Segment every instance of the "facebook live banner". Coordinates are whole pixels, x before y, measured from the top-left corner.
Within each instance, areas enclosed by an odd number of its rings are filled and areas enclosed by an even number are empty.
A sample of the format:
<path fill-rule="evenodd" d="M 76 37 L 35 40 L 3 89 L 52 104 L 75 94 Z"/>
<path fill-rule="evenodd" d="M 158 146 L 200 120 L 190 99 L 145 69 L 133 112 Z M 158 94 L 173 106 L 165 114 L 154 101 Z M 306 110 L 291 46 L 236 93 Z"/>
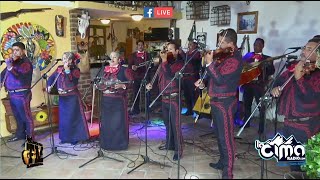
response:
<path fill-rule="evenodd" d="M 144 7 L 144 18 L 172 18 L 173 16 L 173 7 Z"/>

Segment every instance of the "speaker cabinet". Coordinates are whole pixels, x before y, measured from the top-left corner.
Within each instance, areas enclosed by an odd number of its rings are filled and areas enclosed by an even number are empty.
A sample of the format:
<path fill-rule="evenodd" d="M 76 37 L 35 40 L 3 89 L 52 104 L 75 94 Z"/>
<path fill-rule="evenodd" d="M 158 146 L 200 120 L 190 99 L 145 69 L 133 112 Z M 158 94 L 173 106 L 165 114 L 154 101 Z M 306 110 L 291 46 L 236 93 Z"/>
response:
<path fill-rule="evenodd" d="M 48 110 L 45 106 L 44 108 L 38 109 L 32 111 L 32 118 L 34 122 L 34 128 L 50 125 L 48 119 L 49 117 Z M 11 133 L 15 133 L 17 127 L 16 120 L 12 113 L 7 113 L 5 114 L 6 126 L 7 130 Z M 52 114 L 52 120 L 54 124 L 58 124 L 59 122 L 59 108 L 58 106 L 54 106 L 51 108 Z"/>

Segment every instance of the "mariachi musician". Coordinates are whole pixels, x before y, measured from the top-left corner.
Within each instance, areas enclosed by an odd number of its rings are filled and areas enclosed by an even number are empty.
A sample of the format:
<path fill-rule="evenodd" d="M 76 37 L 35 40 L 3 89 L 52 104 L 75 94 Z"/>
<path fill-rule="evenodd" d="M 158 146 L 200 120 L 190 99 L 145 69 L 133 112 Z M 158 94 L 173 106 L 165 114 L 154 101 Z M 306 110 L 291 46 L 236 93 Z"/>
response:
<path fill-rule="evenodd" d="M 271 61 L 269 62 L 262 63 L 262 67 L 258 67 L 260 71 L 252 71 L 247 73 L 256 73 L 252 75 L 254 76 L 248 76 L 251 77 L 256 77 L 249 82 L 243 85 L 242 87 L 244 92 L 243 93 L 244 109 L 245 107 L 244 119 L 245 121 L 250 117 L 251 113 L 251 109 L 253 98 L 255 99 L 257 105 L 259 102 L 260 97 L 264 94 L 267 83 L 268 84 L 270 76 L 274 74 L 275 70 L 275 68 L 273 64 L 273 61 Z M 265 43 L 263 39 L 259 38 L 257 38 L 254 43 L 254 52 L 250 52 L 246 54 L 243 58 L 243 61 L 247 63 L 260 62 L 270 57 L 270 56 L 266 55 L 262 53 L 264 46 Z M 262 121 L 260 121 L 259 126 L 259 133 L 262 129 Z M 250 127 L 250 120 L 246 125 L 246 127 Z M 265 112 L 260 112 L 260 116 L 263 116 Z"/>
<path fill-rule="evenodd" d="M 220 31 L 219 36 L 219 49 L 209 52 L 205 55 L 206 67 L 205 73 L 209 75 L 208 82 L 208 94 L 210 97 L 211 113 L 214 120 L 217 133 L 220 158 L 217 163 L 210 163 L 209 166 L 213 168 L 222 170 L 222 178 L 233 179 L 233 167 L 235 155 L 234 128 L 234 118 L 237 107 L 237 88 L 243 66 L 242 57 L 236 45 L 237 43 L 237 34 L 234 29 L 228 28 L 228 29 Z M 206 84 L 200 78 L 194 85 L 202 90 Z"/>
<path fill-rule="evenodd" d="M 157 72 L 159 73 L 158 84 L 159 90 L 160 92 L 164 91 L 162 95 L 162 113 L 166 130 L 166 142 L 164 146 L 159 146 L 159 150 L 174 150 L 173 160 L 176 161 L 182 158 L 183 146 L 183 139 L 181 127 L 179 123 L 179 115 L 182 111 L 178 108 L 179 106 L 179 80 L 177 79 L 170 84 L 166 90 L 163 90 L 170 82 L 174 78 L 175 74 L 181 70 L 184 65 L 184 62 L 180 55 L 178 57 L 179 51 L 179 45 L 174 42 L 169 42 L 167 45 L 167 51 L 160 52 L 160 56 L 163 62 L 159 66 Z M 152 90 L 152 84 L 150 83 L 146 85 L 147 90 Z M 191 68 L 191 65 L 187 65 L 186 68 Z"/>
<path fill-rule="evenodd" d="M 301 52 L 299 61 L 287 70 L 283 72 L 279 78 L 276 81 L 271 92 L 272 96 L 277 97 L 279 101 L 279 110 L 277 113 L 285 116 L 283 131 L 283 135 L 288 139 L 291 135 L 299 142 L 303 144 L 308 143 L 308 139 L 320 132 L 320 59 L 320 35 L 316 35 L 306 43 Z M 300 165 L 290 165 L 291 171 L 301 171 Z"/>
<path fill-rule="evenodd" d="M 13 54 L 11 58 L 6 59 L 5 62 L 7 66 L 1 73 L 1 79 L 0 90 L 3 85 L 9 94 L 11 109 L 12 107 L 13 114 L 17 122 L 17 127 L 16 132 L 14 137 L 8 139 L 8 142 L 11 142 L 23 139 L 30 138 L 34 139 L 34 123 L 31 115 L 30 102 L 32 98 L 31 86 L 33 69 L 31 61 L 28 58 L 25 53 L 25 45 L 21 42 L 17 42 L 12 45 Z"/>
<path fill-rule="evenodd" d="M 187 112 L 183 115 L 190 116 L 188 115 L 193 115 L 193 108 L 199 95 L 198 91 L 196 91 L 194 87 L 194 83 L 200 78 L 199 75 L 201 67 L 201 63 L 202 59 L 200 51 L 198 49 L 198 44 L 196 40 L 190 40 L 188 44 L 188 50 L 185 54 L 181 49 L 181 53 L 183 60 L 184 58 L 185 63 L 190 63 L 192 68 L 186 69 L 184 72 L 184 76 L 182 79 L 182 85 L 184 93 L 183 93 L 185 100 L 185 101 L 187 108 Z"/>
<path fill-rule="evenodd" d="M 119 60 L 119 56 L 120 56 L 118 52 L 111 52 L 110 57 L 110 65 L 105 67 L 104 71 L 104 75 L 102 79 L 102 83 L 98 83 L 98 89 L 103 91 L 102 103 L 101 108 L 101 119 L 100 142 L 101 148 L 108 150 L 125 150 L 128 148 L 129 140 L 129 120 L 127 108 L 128 100 L 127 101 L 128 88 L 130 88 L 133 80 L 133 74 L 131 69 L 125 67 L 120 65 Z"/>
<path fill-rule="evenodd" d="M 136 115 L 140 113 L 140 96 L 138 95 L 137 94 L 139 90 L 143 78 L 147 70 L 147 63 L 145 66 L 139 67 L 138 66 L 138 65 L 147 61 L 151 58 L 150 54 L 144 50 L 144 41 L 140 40 L 138 40 L 136 44 L 137 44 L 137 51 L 131 54 L 128 61 L 128 67 L 134 71 L 133 74 L 134 79 L 133 90 L 133 94 L 138 96 L 137 97 L 137 98 L 134 105 L 133 106 L 132 112 L 129 113 L 132 115 Z M 147 80 L 149 80 L 149 74 L 147 77 Z M 135 98 L 135 96 L 132 97 Z"/>
<path fill-rule="evenodd" d="M 58 66 L 55 72 L 48 78 L 47 88 L 48 94 L 52 91 L 54 86 L 56 85 L 59 95 L 59 137 L 61 141 L 60 144 L 66 143 L 70 143 L 74 145 L 81 141 L 85 141 L 89 139 L 89 132 L 87 122 L 85 116 L 83 105 L 78 88 L 78 83 L 80 76 L 80 69 L 76 65 L 80 60 L 80 55 L 69 52 L 65 52 L 62 57 L 63 65 Z"/>

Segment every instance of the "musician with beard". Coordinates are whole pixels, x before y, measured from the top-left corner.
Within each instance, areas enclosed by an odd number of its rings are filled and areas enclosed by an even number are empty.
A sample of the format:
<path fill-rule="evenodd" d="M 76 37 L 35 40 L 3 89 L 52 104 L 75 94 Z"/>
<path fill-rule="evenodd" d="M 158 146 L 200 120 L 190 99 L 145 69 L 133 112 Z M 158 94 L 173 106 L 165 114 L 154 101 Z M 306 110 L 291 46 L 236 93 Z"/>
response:
<path fill-rule="evenodd" d="M 131 88 L 131 84 L 133 81 L 133 75 L 132 70 L 123 66 L 119 65 L 119 56 L 120 56 L 118 52 L 111 52 L 110 57 L 110 65 L 105 67 L 103 76 L 104 82 L 98 89 L 103 90 L 102 104 L 101 109 L 102 116 L 101 121 L 100 140 L 101 148 L 108 150 L 124 150 L 128 149 L 129 139 L 129 121 L 127 107 L 128 103 L 127 96 L 128 92 L 128 88 Z"/>
<path fill-rule="evenodd" d="M 310 39 L 305 46 L 304 46 L 300 55 L 300 60 L 294 67 L 289 69 L 282 73 L 275 83 L 271 92 L 272 96 L 278 98 L 279 102 L 278 114 L 285 115 L 283 133 L 288 139 L 292 134 L 298 142 L 299 141 L 303 144 L 307 143 L 308 139 L 320 132 L 320 72 L 319 68 L 320 50 L 319 46 L 320 40 L 320 34 Z M 300 166 L 290 165 L 291 171 L 301 171 Z M 318 68 L 314 69 L 316 61 L 318 61 Z"/>
<path fill-rule="evenodd" d="M 220 156 L 220 158 L 217 163 L 210 163 L 209 166 L 215 169 L 222 170 L 222 179 L 233 179 L 233 168 L 235 156 L 234 126 L 234 118 L 236 110 L 237 98 L 236 96 L 237 92 L 237 88 L 243 66 L 241 55 L 237 47 L 237 34 L 234 29 L 228 28 L 228 29 L 219 31 L 219 47 L 217 50 L 208 52 L 205 56 L 206 66 L 206 71 L 208 74 L 208 95 L 210 96 L 211 114 L 214 120 L 218 139 L 218 145 Z M 205 84 L 200 78 L 195 84 L 196 87 L 203 89 Z"/>
<path fill-rule="evenodd" d="M 140 40 L 138 40 L 136 44 L 137 44 L 137 51 L 133 53 L 132 54 L 129 58 L 128 63 L 128 67 L 133 70 L 134 83 L 133 86 L 133 102 L 136 95 L 137 95 L 141 84 L 145 74 L 146 73 L 148 64 L 144 65 L 146 66 L 138 67 L 139 64 L 150 60 L 151 58 L 150 54 L 144 50 L 144 41 Z M 137 99 L 133 107 L 132 112 L 129 113 L 132 115 L 136 115 L 140 113 L 140 95 L 138 95 Z M 149 73 L 147 76 L 147 80 L 149 80 L 149 75 L 150 77 Z"/>

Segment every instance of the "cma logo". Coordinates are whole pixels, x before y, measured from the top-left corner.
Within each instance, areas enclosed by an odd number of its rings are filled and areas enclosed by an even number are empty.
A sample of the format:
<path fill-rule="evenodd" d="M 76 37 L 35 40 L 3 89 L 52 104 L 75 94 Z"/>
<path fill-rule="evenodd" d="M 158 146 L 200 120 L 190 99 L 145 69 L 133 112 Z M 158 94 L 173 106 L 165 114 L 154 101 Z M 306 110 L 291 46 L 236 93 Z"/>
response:
<path fill-rule="evenodd" d="M 283 136 L 278 133 L 277 133 L 273 139 L 271 141 L 270 139 L 265 142 L 261 142 L 258 140 L 255 141 L 255 147 L 258 151 L 261 158 L 266 159 L 276 158 L 278 162 L 283 162 L 288 161 L 286 162 L 299 161 L 305 161 L 305 148 L 301 143 L 297 141 L 293 135 L 292 135 L 287 139 Z"/>
<path fill-rule="evenodd" d="M 172 18 L 173 16 L 173 7 L 144 7 L 144 18 Z"/>

